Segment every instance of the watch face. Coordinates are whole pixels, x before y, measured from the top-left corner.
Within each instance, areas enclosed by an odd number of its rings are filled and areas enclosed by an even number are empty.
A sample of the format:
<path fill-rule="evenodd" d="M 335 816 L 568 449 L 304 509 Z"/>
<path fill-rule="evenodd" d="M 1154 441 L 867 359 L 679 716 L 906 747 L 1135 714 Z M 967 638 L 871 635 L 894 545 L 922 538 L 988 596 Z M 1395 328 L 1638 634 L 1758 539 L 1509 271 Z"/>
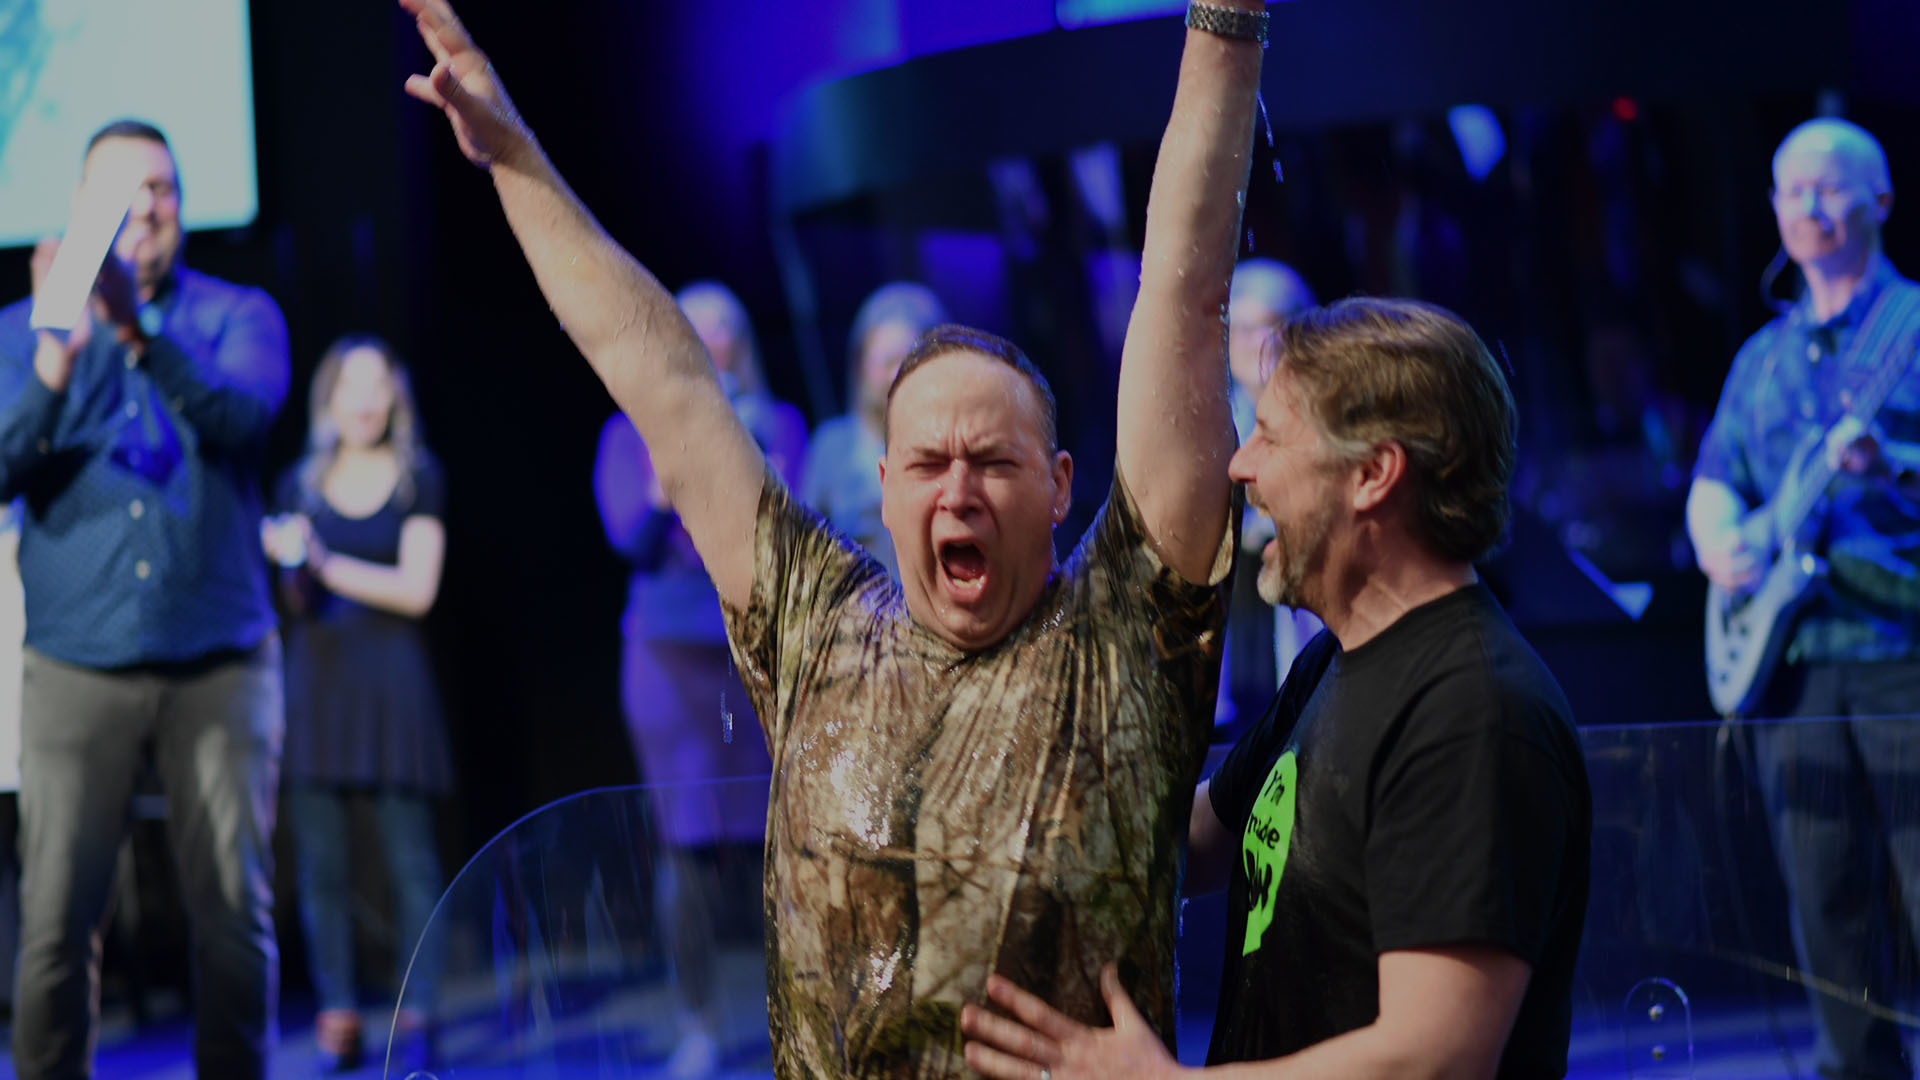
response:
<path fill-rule="evenodd" d="M 154 303 L 141 304 L 138 310 L 138 323 L 143 333 L 148 337 L 158 336 L 164 324 L 164 313 L 158 304 Z"/>

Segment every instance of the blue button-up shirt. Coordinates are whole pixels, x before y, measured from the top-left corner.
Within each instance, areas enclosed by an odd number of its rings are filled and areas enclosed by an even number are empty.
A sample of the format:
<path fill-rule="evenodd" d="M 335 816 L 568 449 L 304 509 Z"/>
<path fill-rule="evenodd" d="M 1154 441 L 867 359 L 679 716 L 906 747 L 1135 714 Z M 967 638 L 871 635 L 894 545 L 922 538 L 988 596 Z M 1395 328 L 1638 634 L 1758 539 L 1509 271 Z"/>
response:
<path fill-rule="evenodd" d="M 274 300 L 258 291 L 182 269 L 177 270 L 150 308 L 161 329 L 138 360 L 101 325 L 77 357 L 67 391 L 52 393 L 33 371 L 35 336 L 28 328 L 29 301 L 0 310 L 0 499 L 23 495 L 26 507 L 19 555 L 26 602 L 26 644 L 55 659 L 97 669 L 180 662 L 253 647 L 271 633 L 275 623 L 259 535 L 261 467 L 266 433 L 288 394 L 290 370 L 286 325 Z"/>
<path fill-rule="evenodd" d="M 1844 310 L 1826 322 L 1817 321 L 1805 299 L 1756 333 L 1737 354 L 1696 465 L 1696 475 L 1728 485 L 1753 507 L 1779 493 L 1795 451 L 1813 434 L 1826 431 L 1846 415 L 1872 378 L 1893 357 L 1852 355 L 1852 345 L 1875 300 L 1887 286 L 1902 279 L 1884 258 L 1877 258 L 1863 286 Z M 1802 616 L 1788 650 L 1789 662 L 1873 661 L 1920 656 L 1920 508 L 1889 480 L 1840 474 L 1830 486 L 1824 533 L 1831 576 Z M 1903 376 L 1874 419 L 1884 437 L 1883 450 L 1896 468 L 1920 466 L 1920 364 Z M 1895 339 L 1909 346 L 1910 333 Z"/>

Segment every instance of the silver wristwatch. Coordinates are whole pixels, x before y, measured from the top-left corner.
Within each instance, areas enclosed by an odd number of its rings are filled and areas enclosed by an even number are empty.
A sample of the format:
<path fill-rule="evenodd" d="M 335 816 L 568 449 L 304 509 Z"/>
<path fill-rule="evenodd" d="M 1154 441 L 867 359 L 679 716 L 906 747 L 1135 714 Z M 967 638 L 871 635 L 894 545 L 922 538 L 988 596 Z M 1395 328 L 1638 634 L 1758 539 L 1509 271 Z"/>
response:
<path fill-rule="evenodd" d="M 1206 32 L 1233 39 L 1253 42 L 1265 48 L 1268 42 L 1269 13 L 1265 11 L 1255 12 L 1242 9 L 1194 1 L 1188 4 L 1185 22 L 1187 28 Z"/>

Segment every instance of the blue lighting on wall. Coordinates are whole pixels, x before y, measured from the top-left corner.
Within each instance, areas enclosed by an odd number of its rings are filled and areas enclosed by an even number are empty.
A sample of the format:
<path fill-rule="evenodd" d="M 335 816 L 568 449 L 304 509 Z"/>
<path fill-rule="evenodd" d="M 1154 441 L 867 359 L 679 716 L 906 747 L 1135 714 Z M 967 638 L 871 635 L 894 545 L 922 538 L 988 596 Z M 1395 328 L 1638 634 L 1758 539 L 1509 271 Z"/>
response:
<path fill-rule="evenodd" d="M 1056 0 L 1056 19 L 1062 28 L 1074 28 L 1151 17 L 1184 13 L 1186 5 L 1185 0 Z"/>
<path fill-rule="evenodd" d="M 1068 29 L 1153 17 L 1184 14 L 1187 0 L 1056 0 L 1056 19 L 1059 26 Z"/>
<path fill-rule="evenodd" d="M 1465 169 L 1475 181 L 1484 181 L 1506 154 L 1506 140 L 1498 120 L 1490 109 L 1477 105 L 1461 105 L 1448 110 L 1448 122 L 1457 144 Z"/>

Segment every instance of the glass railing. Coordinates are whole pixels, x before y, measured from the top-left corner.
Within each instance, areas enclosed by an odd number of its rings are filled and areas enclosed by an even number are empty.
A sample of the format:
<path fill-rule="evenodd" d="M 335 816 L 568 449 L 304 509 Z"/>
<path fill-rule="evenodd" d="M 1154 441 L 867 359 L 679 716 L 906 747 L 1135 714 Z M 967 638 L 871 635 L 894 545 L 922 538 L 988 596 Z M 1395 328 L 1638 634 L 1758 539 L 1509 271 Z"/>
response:
<path fill-rule="evenodd" d="M 1917 971 L 1906 911 L 1920 913 L 1920 881 L 1904 901 L 1889 836 L 1904 840 L 1920 871 L 1920 720 L 1888 720 L 1596 727 L 1583 731 L 1594 804 L 1592 882 L 1584 942 L 1575 982 L 1569 1077 L 1816 1078 L 1823 1036 L 1897 1055 L 1920 1026 L 1908 995 Z M 722 819 L 764 812 L 767 780 L 757 778 L 691 787 L 601 789 L 571 797 L 530 815 L 488 844 L 455 878 L 416 951 L 402 993 L 385 1075 L 396 1078 L 769 1076 L 758 845 L 705 843 Z M 1203 1061 L 1220 961 L 1222 904 L 1204 897 L 1190 903 L 1182 921 L 1181 1059 Z M 1830 883 L 1825 910 L 1855 923 L 1809 934 L 1815 961 L 1802 964 L 1769 805 L 1790 807 L 1810 843 L 1798 874 Z M 1762 768 L 1780 779 L 1762 790 Z"/>

